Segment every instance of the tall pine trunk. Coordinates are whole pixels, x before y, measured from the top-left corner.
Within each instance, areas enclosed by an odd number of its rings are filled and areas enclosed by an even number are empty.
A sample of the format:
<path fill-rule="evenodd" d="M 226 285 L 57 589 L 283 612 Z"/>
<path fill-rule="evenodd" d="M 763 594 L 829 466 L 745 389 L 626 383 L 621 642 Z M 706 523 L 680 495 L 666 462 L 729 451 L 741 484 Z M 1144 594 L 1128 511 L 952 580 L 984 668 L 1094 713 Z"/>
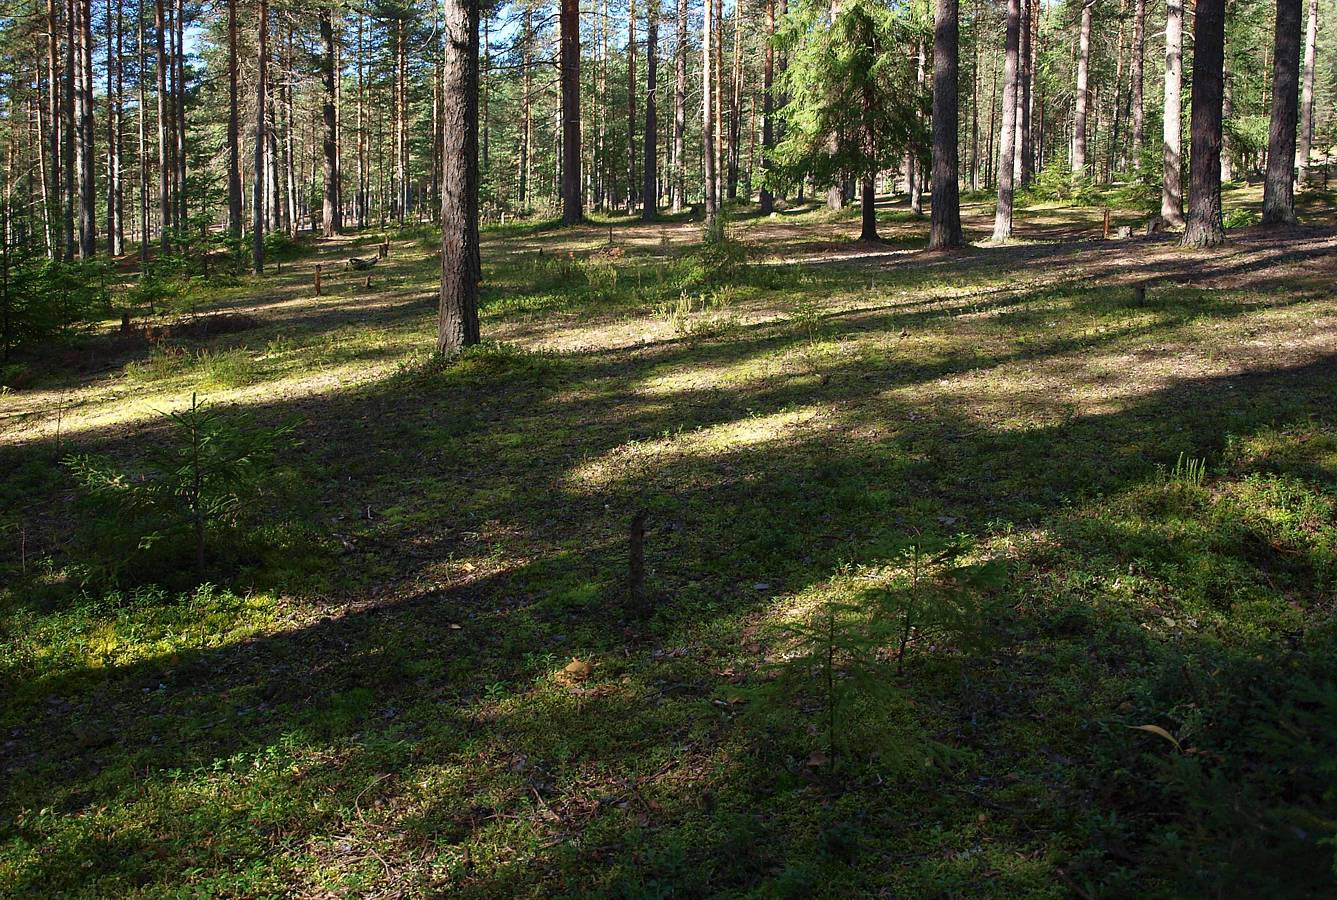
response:
<path fill-rule="evenodd" d="M 228 0 L 228 68 L 229 98 L 227 132 L 227 150 L 228 220 L 229 230 L 234 238 L 240 238 L 243 227 L 243 203 L 240 164 L 237 40 L 237 0 Z"/>
<path fill-rule="evenodd" d="M 264 244 L 266 191 L 265 186 L 268 39 L 268 0 L 259 0 L 259 12 L 257 26 L 257 39 L 258 45 L 256 91 L 254 157 L 254 179 L 252 197 L 252 268 L 255 274 L 262 274 L 264 270 Z"/>
<path fill-rule="evenodd" d="M 658 180 L 656 97 L 658 22 L 658 5 L 661 0 L 647 0 L 646 61 L 646 80 L 645 123 L 643 146 L 643 156 L 642 219 L 647 222 L 655 221 L 658 210 Z"/>
<path fill-rule="evenodd" d="M 479 113 L 478 32 L 479 11 L 478 0 L 443 0 L 444 49 L 442 71 L 442 144 L 444 161 L 441 190 L 442 264 L 437 340 L 437 352 L 455 353 L 480 341 L 478 313 L 480 270 L 478 219 L 478 117 Z"/>
<path fill-rule="evenodd" d="M 154 25 L 156 48 L 156 70 L 159 210 L 159 227 L 163 250 L 169 250 L 169 230 L 171 222 L 171 171 L 169 167 L 167 123 L 167 76 L 166 19 L 164 9 L 164 0 L 155 0 L 155 18 Z"/>
<path fill-rule="evenodd" d="M 675 71 L 673 137 L 673 188 L 672 213 L 681 212 L 686 203 L 686 105 L 688 37 L 688 0 L 677 0 L 677 42 L 675 50 Z"/>
<path fill-rule="evenodd" d="M 958 163 L 959 18 L 958 0 L 937 0 L 935 24 L 932 139 L 932 199 L 929 249 L 943 249 L 959 246 L 962 239 L 959 204 Z"/>
<path fill-rule="evenodd" d="M 996 243 L 1011 239 L 1014 192 L 1015 123 L 1017 108 L 1017 95 L 1020 18 L 1020 0 L 1008 0 L 1004 60 L 1002 109 L 997 177 L 998 187 L 993 239 Z"/>
<path fill-rule="evenodd" d="M 704 222 L 705 240 L 713 242 L 720 238 L 718 219 L 718 200 L 716 176 L 717 148 L 715 129 L 715 117 L 712 99 L 711 72 L 713 55 L 712 42 L 714 7 L 721 0 L 706 0 L 703 19 L 702 76 L 702 136 L 704 199 Z"/>
<path fill-rule="evenodd" d="M 564 225 L 573 225 L 583 221 L 583 208 L 581 174 L 580 46 L 580 19 L 579 0 L 560 0 L 559 26 L 560 30 L 561 150 L 562 174 L 561 184 L 562 206 L 562 221 Z"/>
<path fill-rule="evenodd" d="M 79 254 L 81 259 L 92 259 L 96 253 L 96 192 L 95 175 L 96 165 L 92 55 L 91 0 L 76 0 L 80 34 L 78 51 L 81 57 L 77 70 L 79 79 L 79 180 Z"/>
<path fill-rule="evenodd" d="M 1294 169 L 1296 154 L 1297 107 L 1299 90 L 1302 17 L 1300 0 L 1276 0 L 1276 12 L 1271 115 L 1269 133 L 1268 163 L 1264 186 L 1263 224 L 1295 224 L 1294 199 Z"/>
<path fill-rule="evenodd" d="M 1194 33 L 1194 58 L 1191 100 L 1191 138 L 1188 212 L 1183 244 L 1192 247 L 1216 246 L 1224 241 L 1220 171 L 1223 92 L 1225 0 L 1197 0 Z"/>
<path fill-rule="evenodd" d="M 335 99 L 336 91 L 335 40 L 332 12 L 328 6 L 321 6 L 318 13 L 320 33 L 323 51 L 320 60 L 322 84 L 322 108 L 323 131 L 322 140 L 324 185 L 322 201 L 322 230 L 325 237 L 332 237 L 342 232 L 342 211 L 339 187 L 340 179 L 338 151 L 339 140 Z"/>
<path fill-rule="evenodd" d="M 1184 0 L 1167 0 L 1167 11 L 1163 121 L 1162 175 L 1163 182 L 1161 216 L 1173 227 L 1184 225 L 1182 177 L 1182 112 L 1181 107 Z"/>
<path fill-rule="evenodd" d="M 766 0 L 766 41 L 763 60 L 762 134 L 762 181 L 759 198 L 760 213 L 766 217 L 774 211 L 774 199 L 766 180 L 771 168 L 771 154 L 774 144 L 774 101 L 773 97 L 774 85 L 774 49 L 772 45 L 775 33 L 775 0 Z"/>
<path fill-rule="evenodd" d="M 1073 145 L 1071 164 L 1072 174 L 1076 177 L 1083 177 L 1086 172 L 1087 127 L 1089 105 L 1089 74 L 1090 46 L 1094 0 L 1085 0 L 1081 13 L 1076 81 Z"/>
<path fill-rule="evenodd" d="M 1131 107 L 1133 134 L 1133 165 L 1135 170 L 1140 170 L 1142 155 L 1145 143 L 1145 113 L 1144 94 L 1145 88 L 1146 0 L 1134 0 L 1134 13 L 1131 70 Z"/>
<path fill-rule="evenodd" d="M 148 110 L 145 79 L 147 57 L 145 52 L 144 33 L 144 0 L 140 0 L 136 10 L 137 26 L 137 91 L 138 95 L 137 132 L 139 199 L 139 255 L 141 267 L 147 262 L 150 230 L 149 223 L 148 174 L 149 165 L 147 145 L 147 126 L 146 119 Z"/>
<path fill-rule="evenodd" d="M 1304 55 L 1304 70 L 1300 106 L 1300 123 L 1298 157 L 1298 182 L 1302 187 L 1307 183 L 1311 151 L 1314 134 L 1314 100 L 1318 4 L 1318 0 L 1309 0 Z"/>
<path fill-rule="evenodd" d="M 635 0 L 629 0 L 628 14 L 627 59 L 627 160 L 626 208 L 629 214 L 633 212 L 637 198 L 636 169 L 636 120 L 637 98 L 636 67 L 636 32 L 635 25 L 636 17 Z"/>

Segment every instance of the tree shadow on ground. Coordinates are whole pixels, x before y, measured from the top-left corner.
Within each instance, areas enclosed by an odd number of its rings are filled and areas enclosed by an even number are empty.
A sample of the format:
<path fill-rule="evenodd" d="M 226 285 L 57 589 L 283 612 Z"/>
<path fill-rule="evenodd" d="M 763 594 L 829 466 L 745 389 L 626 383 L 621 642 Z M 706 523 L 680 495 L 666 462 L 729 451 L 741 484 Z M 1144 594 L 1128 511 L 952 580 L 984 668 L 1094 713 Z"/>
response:
<path fill-rule="evenodd" d="M 1113 411 L 1067 415 L 1045 406 L 1029 428 L 983 421 L 961 400 L 916 398 L 913 390 L 955 372 L 1093 351 L 1132 333 L 1058 339 L 991 357 L 949 355 L 925 366 L 840 359 L 778 382 L 645 392 L 655 373 L 681 365 L 735 364 L 797 340 L 763 330 L 732 342 L 668 344 L 627 353 L 510 358 L 411 373 L 348 393 L 258 406 L 262 420 L 307 417 L 305 468 L 332 518 L 377 509 L 341 563 L 362 603 L 241 644 L 120 667 L 77 669 L 22 686 L 4 812 L 8 823 L 40 804 L 72 818 L 139 800 L 104 769 L 139 772 L 163 828 L 230 834 L 225 846 L 197 853 L 155 851 L 150 828 L 98 839 L 83 831 L 26 868 L 22 888 L 59 891 L 92 858 L 107 888 L 174 879 L 193 867 L 245 867 L 263 856 L 340 854 L 340 840 L 412 862 L 371 880 L 419 890 L 455 885 L 484 896 L 580 876 L 582 889 L 624 891 L 643 876 L 708 892 L 790 882 L 803 894 L 874 860 L 906 866 L 909 881 L 969 892 L 987 876 L 967 855 L 940 862 L 886 836 L 924 828 L 963 836 L 983 810 L 1011 823 L 996 852 L 1071 851 L 1045 842 L 1055 819 L 1017 801 L 1002 776 L 1009 766 L 1042 766 L 1043 751 L 985 737 L 986 725 L 1044 705 L 1040 697 L 1015 705 L 1016 678 L 986 676 L 992 660 L 967 660 L 948 679 L 993 710 L 985 713 L 948 691 L 928 690 L 943 707 L 897 725 L 906 734 L 943 740 L 949 718 L 969 716 L 973 727 L 951 738 L 990 760 L 985 772 L 888 777 L 919 806 L 857 819 L 849 841 L 832 835 L 872 793 L 812 780 L 791 752 L 719 711 L 714 658 L 660 671 L 607 662 L 612 685 L 601 695 L 545 688 L 564 656 L 626 653 L 643 664 L 658 638 L 734 627 L 766 608 L 773 593 L 804 593 L 846 564 L 885 564 L 918 535 L 985 537 L 999 529 L 1041 526 L 1074 507 L 1137 488 L 1181 456 L 1214 458 L 1230 437 L 1311 421 L 1332 422 L 1337 358 L 1228 376 L 1185 379 L 1118 403 Z M 203 800 L 171 788 L 177 773 L 221 769 L 244 784 L 244 763 L 277 746 L 317 768 L 294 780 L 256 765 L 283 801 L 271 820 L 236 821 L 224 795 Z M 622 615 L 626 521 L 638 508 L 649 512 L 647 566 L 661 609 L 646 633 Z M 517 826 L 535 840 L 515 863 L 458 858 L 460 846 Z M 137 438 L 127 434 L 86 434 L 78 441 L 85 449 L 129 455 Z M 478 559 L 495 543 L 506 561 L 474 578 L 448 561 Z M 1052 871 L 1047 863 L 1015 871 L 995 888 L 1020 890 Z M 1118 816 L 1126 801 L 1091 789 L 1079 799 Z M 50 833 L 25 818 L 11 836 L 40 846 Z M 1125 636 L 1125 659 L 1163 652 Z M 786 813 L 771 819 L 757 811 L 780 796 Z"/>

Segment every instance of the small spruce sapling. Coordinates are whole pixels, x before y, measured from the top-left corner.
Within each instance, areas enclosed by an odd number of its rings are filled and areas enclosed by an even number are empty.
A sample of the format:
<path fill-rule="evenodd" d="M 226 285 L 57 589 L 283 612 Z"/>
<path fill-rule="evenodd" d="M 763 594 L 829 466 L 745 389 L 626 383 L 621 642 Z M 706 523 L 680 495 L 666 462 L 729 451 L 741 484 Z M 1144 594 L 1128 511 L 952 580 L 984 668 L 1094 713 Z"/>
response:
<path fill-rule="evenodd" d="M 90 495 L 138 531 L 137 546 L 141 550 L 174 536 L 186 536 L 191 546 L 197 575 L 205 575 L 210 531 L 236 525 L 247 502 L 254 500 L 261 490 L 269 461 L 278 450 L 295 445 L 292 435 L 298 424 L 295 420 L 271 428 L 260 428 L 240 418 L 226 416 L 212 409 L 192 394 L 190 408 L 165 414 L 173 440 L 151 451 L 142 464 L 131 469 L 120 468 L 107 459 L 73 454 L 64 461 L 78 483 Z"/>

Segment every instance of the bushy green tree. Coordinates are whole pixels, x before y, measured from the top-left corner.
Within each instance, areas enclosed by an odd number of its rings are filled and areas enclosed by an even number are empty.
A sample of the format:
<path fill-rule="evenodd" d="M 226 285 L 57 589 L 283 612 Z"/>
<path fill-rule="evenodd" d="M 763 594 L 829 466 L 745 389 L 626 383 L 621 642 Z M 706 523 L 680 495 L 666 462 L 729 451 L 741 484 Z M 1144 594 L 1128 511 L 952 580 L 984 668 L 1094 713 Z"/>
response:
<path fill-rule="evenodd" d="M 818 185 L 830 185 L 846 178 L 862 183 L 862 239 L 877 240 L 872 187 L 877 174 L 895 164 L 908 149 L 927 147 L 928 96 L 917 80 L 914 64 L 907 48 L 926 38 L 921 27 L 904 9 L 892 9 L 877 0 L 849 0 L 834 11 L 822 0 L 804 0 L 787 17 L 776 38 L 789 55 L 789 64 L 780 79 L 780 89 L 789 98 L 781 113 L 784 136 L 777 149 L 777 165 L 771 175 L 772 187 L 781 188 L 810 179 Z"/>

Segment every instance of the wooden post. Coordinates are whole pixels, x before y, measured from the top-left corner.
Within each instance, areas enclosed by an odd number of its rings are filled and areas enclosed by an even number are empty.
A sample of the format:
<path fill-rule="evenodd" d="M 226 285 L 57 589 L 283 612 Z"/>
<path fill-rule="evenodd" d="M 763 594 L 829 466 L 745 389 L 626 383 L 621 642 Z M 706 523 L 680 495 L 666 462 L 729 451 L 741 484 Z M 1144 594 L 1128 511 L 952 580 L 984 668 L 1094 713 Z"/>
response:
<path fill-rule="evenodd" d="M 1111 228 L 1111 212 L 1109 208 L 1104 209 L 1103 226 L 1103 240 L 1110 240 Z"/>
<path fill-rule="evenodd" d="M 371 286 L 371 276 L 367 275 L 365 282 L 365 288 L 370 290 Z"/>
<path fill-rule="evenodd" d="M 1134 301 L 1136 306 L 1144 306 L 1146 297 L 1146 282 L 1138 282 L 1134 287 Z"/>
<path fill-rule="evenodd" d="M 318 297 L 322 295 L 322 267 L 320 263 L 315 263 L 314 278 L 315 295 Z"/>
<path fill-rule="evenodd" d="M 122 313 L 120 328 L 121 332 L 129 332 L 131 329 L 131 315 L 128 310 L 124 310 Z"/>

